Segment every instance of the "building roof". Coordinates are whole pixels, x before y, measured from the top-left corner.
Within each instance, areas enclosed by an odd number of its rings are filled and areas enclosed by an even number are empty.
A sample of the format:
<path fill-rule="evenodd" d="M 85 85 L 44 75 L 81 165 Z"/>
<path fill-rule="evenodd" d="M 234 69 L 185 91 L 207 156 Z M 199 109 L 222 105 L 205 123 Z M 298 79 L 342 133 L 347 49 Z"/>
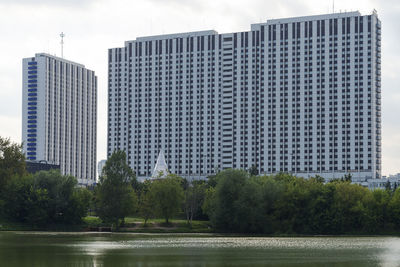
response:
<path fill-rule="evenodd" d="M 159 153 L 155 167 L 151 178 L 165 178 L 169 172 L 168 169 L 163 151 L 161 150 Z"/>

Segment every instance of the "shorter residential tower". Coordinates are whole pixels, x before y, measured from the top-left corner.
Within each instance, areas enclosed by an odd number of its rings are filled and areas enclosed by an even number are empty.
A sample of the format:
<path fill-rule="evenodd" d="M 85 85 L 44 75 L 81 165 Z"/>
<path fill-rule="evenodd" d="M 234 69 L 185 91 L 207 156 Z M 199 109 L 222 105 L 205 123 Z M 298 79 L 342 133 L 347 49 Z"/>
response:
<path fill-rule="evenodd" d="M 60 165 L 61 173 L 76 176 L 80 185 L 89 185 L 95 183 L 96 173 L 96 140 L 97 106 L 97 78 L 94 71 L 86 69 L 84 65 L 76 63 L 51 55 L 40 53 L 33 57 L 23 59 L 23 77 L 22 96 L 23 100 L 22 111 L 22 133 L 23 147 L 28 161 L 44 161 L 51 164 Z"/>

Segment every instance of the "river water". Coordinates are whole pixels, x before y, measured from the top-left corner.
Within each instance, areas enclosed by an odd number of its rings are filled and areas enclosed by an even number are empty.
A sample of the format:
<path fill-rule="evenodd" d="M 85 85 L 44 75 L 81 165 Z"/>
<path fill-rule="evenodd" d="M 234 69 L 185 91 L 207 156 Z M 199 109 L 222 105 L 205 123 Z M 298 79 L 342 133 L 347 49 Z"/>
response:
<path fill-rule="evenodd" d="M 140 267 L 167 266 L 208 266 L 212 267 L 221 266 L 307 266 L 311 267 L 328 266 L 363 266 L 400 267 L 400 238 L 392 237 L 317 237 L 295 238 L 243 237 L 223 237 L 204 235 L 175 235 L 141 234 L 76 233 L 19 232 L 0 232 L 0 266 L 14 267 L 33 266 L 43 267 L 52 266 L 76 266 L 80 267 L 115 266 L 136 266 Z"/>

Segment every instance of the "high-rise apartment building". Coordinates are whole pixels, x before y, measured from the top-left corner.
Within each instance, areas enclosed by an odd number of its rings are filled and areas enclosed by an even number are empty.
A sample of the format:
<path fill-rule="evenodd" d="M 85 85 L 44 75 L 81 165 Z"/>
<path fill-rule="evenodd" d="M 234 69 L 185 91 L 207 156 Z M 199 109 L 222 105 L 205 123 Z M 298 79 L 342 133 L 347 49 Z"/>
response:
<path fill-rule="evenodd" d="M 218 169 L 233 168 L 246 169 L 254 165 L 263 174 L 286 172 L 305 177 L 320 175 L 326 178 L 339 178 L 348 173 L 356 177 L 381 177 L 381 24 L 375 11 L 370 15 L 363 16 L 358 12 L 349 12 L 312 16 L 269 20 L 265 23 L 251 24 L 251 31 L 234 33 L 220 34 L 214 31 L 207 31 L 145 37 L 126 42 L 124 47 L 109 49 L 108 142 L 108 156 L 117 148 L 127 152 L 129 164 L 136 172 L 139 177 L 150 177 L 160 151 L 164 151 L 167 164 L 171 172 L 187 177 L 204 177 Z"/>
<path fill-rule="evenodd" d="M 28 161 L 42 161 L 59 165 L 62 173 L 72 175 L 78 178 L 79 183 L 85 185 L 94 183 L 96 178 L 96 141 L 97 109 L 97 78 L 94 72 L 85 68 L 84 65 L 46 54 L 40 53 L 31 58 L 23 58 L 23 80 L 22 93 L 23 97 L 22 114 L 22 131 L 23 147 Z"/>

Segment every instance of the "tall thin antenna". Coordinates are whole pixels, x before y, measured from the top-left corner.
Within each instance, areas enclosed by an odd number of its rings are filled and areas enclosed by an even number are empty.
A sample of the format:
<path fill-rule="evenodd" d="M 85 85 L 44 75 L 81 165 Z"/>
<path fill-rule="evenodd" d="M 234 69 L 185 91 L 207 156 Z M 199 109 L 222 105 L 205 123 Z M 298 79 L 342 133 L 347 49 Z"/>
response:
<path fill-rule="evenodd" d="M 63 58 L 63 47 L 64 43 L 63 38 L 64 40 L 65 35 L 62 31 L 60 35 L 61 39 L 61 43 L 60 41 L 61 47 L 61 58 Z"/>

